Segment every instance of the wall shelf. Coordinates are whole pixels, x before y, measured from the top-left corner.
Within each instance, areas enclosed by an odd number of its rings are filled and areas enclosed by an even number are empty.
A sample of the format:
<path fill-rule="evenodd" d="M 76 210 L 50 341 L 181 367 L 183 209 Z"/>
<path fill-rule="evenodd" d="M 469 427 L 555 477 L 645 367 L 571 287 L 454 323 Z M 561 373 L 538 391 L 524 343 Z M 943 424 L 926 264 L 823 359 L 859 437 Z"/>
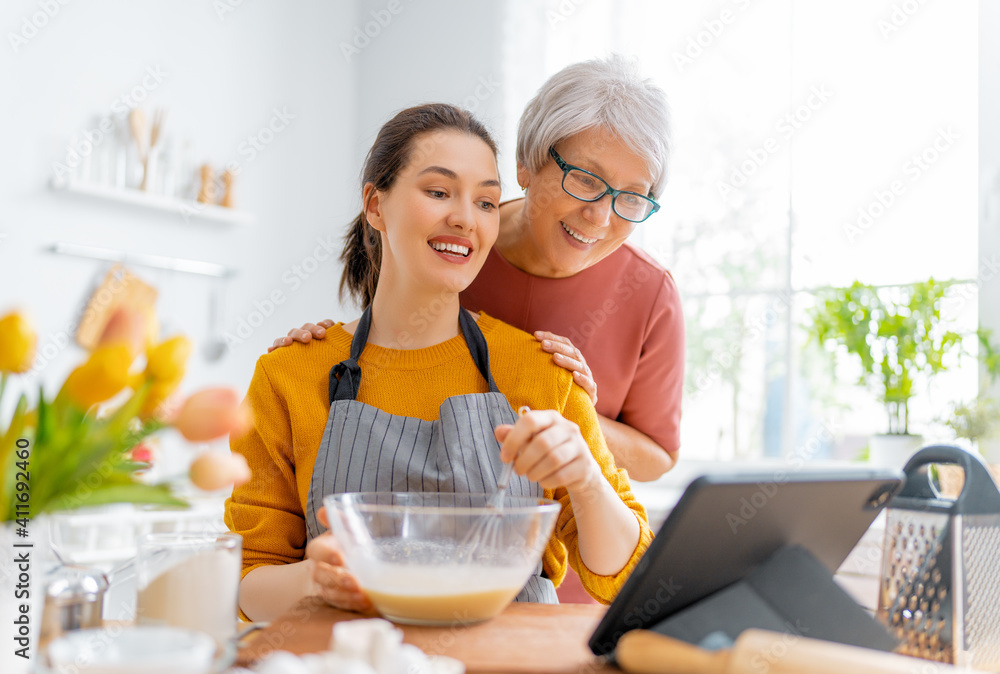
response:
<path fill-rule="evenodd" d="M 130 188 L 118 188 L 88 183 L 71 182 L 64 185 L 52 184 L 52 188 L 57 191 L 142 207 L 166 213 L 170 213 L 185 222 L 198 220 L 230 225 L 251 225 L 255 218 L 247 212 L 211 204 L 203 204 L 193 201 L 149 193 Z"/>

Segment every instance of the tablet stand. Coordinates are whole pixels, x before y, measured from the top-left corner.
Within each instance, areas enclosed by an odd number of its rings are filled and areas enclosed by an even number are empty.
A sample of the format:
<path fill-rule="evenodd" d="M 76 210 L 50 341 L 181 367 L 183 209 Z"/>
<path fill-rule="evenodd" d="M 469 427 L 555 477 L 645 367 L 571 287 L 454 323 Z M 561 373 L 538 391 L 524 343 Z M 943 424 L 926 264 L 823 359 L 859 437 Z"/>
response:
<path fill-rule="evenodd" d="M 784 546 L 742 579 L 687 607 L 651 628 L 656 632 L 697 645 L 706 645 L 723 633 L 734 641 L 743 630 L 755 628 L 886 651 L 891 650 L 898 644 L 888 631 L 862 608 L 834 580 L 828 569 L 809 552 L 800 546 Z"/>

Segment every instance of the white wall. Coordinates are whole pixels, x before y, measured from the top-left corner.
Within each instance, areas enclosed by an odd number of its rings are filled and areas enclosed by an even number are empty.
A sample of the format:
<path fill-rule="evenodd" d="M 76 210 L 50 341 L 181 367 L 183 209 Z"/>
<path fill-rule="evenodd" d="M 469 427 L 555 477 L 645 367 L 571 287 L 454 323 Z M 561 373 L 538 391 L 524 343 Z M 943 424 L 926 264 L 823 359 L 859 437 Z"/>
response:
<path fill-rule="evenodd" d="M 396 110 L 424 101 L 447 101 L 472 109 L 499 137 L 504 109 L 501 52 L 503 3 L 442 0 L 430 11 L 411 0 L 306 1 L 297 3 L 178 0 L 141 3 L 110 0 L 62 5 L 35 35 L 14 49 L 9 40 L 39 11 L 39 0 L 6 3 L 0 18 L 5 39 L 0 47 L 0 145 L 9 159 L 0 168 L 0 312 L 19 305 L 31 313 L 41 334 L 40 351 L 56 357 L 41 360 L 40 378 L 53 388 L 82 356 L 77 348 L 56 349 L 92 284 L 107 265 L 43 252 L 56 241 L 214 262 L 234 267 L 238 275 L 226 283 L 224 330 L 240 342 L 216 362 L 193 356 L 185 389 L 215 382 L 246 387 L 256 359 L 274 338 L 307 320 L 353 318 L 355 307 L 341 308 L 335 296 L 341 268 L 334 256 L 315 265 L 320 240 L 339 248 L 343 227 L 358 206 L 358 177 L 362 159 L 380 125 Z M 110 113 L 114 101 L 141 83 L 148 67 L 165 74 L 142 104 L 147 113 L 159 105 L 168 106 L 167 135 L 192 141 L 200 158 L 219 165 L 234 159 L 243 164 L 236 191 L 238 206 L 257 217 L 252 226 L 227 226 L 54 192 L 48 186 L 54 162 L 65 161 L 69 140 L 94 126 L 94 117 Z M 165 333 L 183 332 L 202 345 L 208 336 L 210 278 L 134 268 L 161 291 L 158 306 Z M 296 116 L 286 129 L 249 162 L 241 144 L 267 124 L 275 107 Z M 286 300 L 267 317 L 269 298 L 277 291 Z M 504 153 L 513 154 L 512 138 L 504 140 Z"/>
<path fill-rule="evenodd" d="M 136 3 L 110 0 L 65 4 L 30 40 L 15 51 L 7 37 L 40 10 L 37 0 L 4 3 L 0 23 L 5 38 L 0 48 L 0 146 L 6 159 L 0 167 L 0 311 L 19 305 L 31 311 L 41 333 L 42 350 L 64 330 L 102 265 L 92 261 L 51 255 L 42 250 L 57 241 L 208 261 L 233 267 L 239 274 L 229 282 L 224 327 L 233 336 L 259 303 L 278 290 L 286 299 L 262 325 L 220 360 L 211 364 L 197 353 L 190 362 L 187 390 L 209 382 L 246 386 L 253 371 L 253 363 L 273 338 L 305 320 L 338 314 L 335 290 L 340 268 L 333 255 L 294 289 L 282 276 L 314 253 L 318 237 L 337 236 L 353 207 L 357 147 L 356 68 L 344 60 L 337 46 L 353 25 L 357 7 L 352 2 L 244 2 L 221 14 L 226 4 L 184 0 Z M 226 226 L 53 192 L 47 186 L 54 162 L 65 159 L 67 140 L 91 126 L 95 116 L 109 113 L 113 101 L 141 83 L 148 67 L 163 71 L 162 81 L 142 104 L 148 112 L 158 105 L 168 106 L 167 135 L 191 139 L 202 157 L 217 166 L 234 159 L 243 164 L 236 185 L 237 204 L 257 217 L 253 226 Z M 200 343 L 207 334 L 209 278 L 134 269 L 160 290 L 159 308 L 165 332 L 183 332 Z M 242 143 L 267 125 L 277 107 L 295 116 L 252 160 Z M 82 355 L 76 348 L 65 349 L 40 371 L 45 382 L 52 387 Z"/>
<path fill-rule="evenodd" d="M 473 112 L 487 127 L 501 145 L 501 152 L 513 154 L 513 138 L 501 138 L 506 90 L 502 68 L 502 21 L 506 2 L 470 2 L 466 0 L 436 0 L 431 7 L 418 0 L 360 0 L 359 24 L 374 35 L 355 57 L 359 66 L 358 85 L 359 140 L 364 152 L 368 149 L 381 125 L 397 111 L 413 105 L 429 102 L 445 102 L 461 106 Z M 374 23 L 387 14 L 392 18 L 376 31 Z M 505 194 L 511 185 L 504 184 Z"/>
<path fill-rule="evenodd" d="M 30 311 L 39 332 L 43 364 L 34 378 L 51 391 L 84 356 L 76 346 L 60 347 L 91 287 L 107 265 L 45 252 L 55 241 L 218 263 L 234 268 L 238 274 L 228 282 L 223 330 L 240 340 L 220 361 L 208 362 L 199 351 L 208 337 L 210 278 L 132 267 L 135 272 L 159 289 L 158 309 L 165 334 L 183 332 L 197 342 L 183 389 L 190 391 L 207 384 L 226 384 L 245 390 L 256 360 L 274 338 L 305 321 L 329 317 L 348 321 L 358 313 L 354 307 L 341 308 L 335 295 L 341 266 L 321 245 L 338 249 L 345 226 L 360 204 L 358 179 L 362 159 L 380 125 L 398 109 L 425 101 L 446 101 L 469 107 L 499 135 L 504 107 L 500 52 L 502 3 L 443 0 L 431 8 L 414 0 L 256 0 L 175 0 L 66 2 L 55 0 L 13 0 L 0 8 L 0 143 L 5 161 L 0 164 L 0 314 L 18 306 Z M 243 164 L 236 186 L 237 205 L 257 218 L 252 226 L 226 226 L 50 190 L 53 162 L 66 161 L 68 141 L 93 126 L 95 117 L 111 113 L 112 103 L 141 84 L 148 68 L 164 73 L 141 107 L 168 106 L 166 135 L 194 142 L 198 159 L 218 166 L 235 159 Z M 295 117 L 252 161 L 241 149 L 245 140 L 266 126 L 276 107 Z M 4 589 L 0 615 L 10 615 L 10 593 Z M 275 307 L 266 306 L 276 291 L 284 301 Z M 27 42 L 12 44 L 9 36 L 23 34 Z M 40 15 L 42 4 L 55 9 L 51 16 Z"/>
<path fill-rule="evenodd" d="M 77 347 L 55 348 L 103 265 L 94 261 L 52 255 L 44 250 L 56 241 L 213 262 L 233 267 L 238 273 L 229 283 L 224 328 L 232 334 L 276 290 L 288 298 L 242 342 L 213 364 L 197 353 L 190 360 L 185 391 L 213 382 L 245 389 L 257 358 L 274 337 L 305 320 L 340 314 L 335 291 L 340 272 L 335 254 L 313 269 L 309 260 L 319 239 L 329 237 L 337 248 L 343 226 L 354 209 L 359 145 L 357 139 L 357 67 L 347 62 L 337 47 L 355 24 L 357 3 L 304 0 L 294 3 L 184 0 L 60 2 L 45 0 L 53 16 L 42 15 L 42 0 L 5 1 L 0 12 L 0 141 L 4 160 L 0 165 L 0 313 L 21 306 L 31 313 L 41 336 L 40 347 L 51 356 L 36 377 L 51 390 L 84 355 Z M 166 213 L 55 192 L 48 187 L 53 162 L 66 160 L 66 143 L 110 111 L 114 101 L 141 84 L 148 68 L 164 73 L 143 104 L 147 112 L 160 105 L 169 107 L 166 134 L 193 141 L 201 158 L 218 165 L 237 159 L 243 166 L 236 185 L 237 205 L 257 217 L 252 227 L 227 227 Z M 158 308 L 165 333 L 187 333 L 200 348 L 207 335 L 209 278 L 133 269 L 160 290 Z M 241 144 L 268 124 L 276 107 L 295 116 L 251 161 Z M 4 624 L 11 626 L 13 594 L 9 578 L 2 574 Z M 284 280 L 294 264 L 313 270 L 296 291 Z M 0 659 L 0 671 L 24 666 L 8 646 Z M 43 567 L 37 550 L 33 581 L 37 599 Z M 28 41 L 12 43 L 10 36 L 24 33 Z"/>
<path fill-rule="evenodd" d="M 995 269 L 996 261 L 1000 259 L 1000 128 L 997 124 L 1000 114 L 1000 47 L 996 37 L 1000 29 L 1000 4 L 989 0 L 981 0 L 979 4 L 979 54 L 979 146 L 980 186 L 979 289 L 980 326 L 993 331 L 994 340 L 1000 337 L 1000 272 Z M 1000 383 L 995 383 L 992 395 L 1000 397 Z"/>

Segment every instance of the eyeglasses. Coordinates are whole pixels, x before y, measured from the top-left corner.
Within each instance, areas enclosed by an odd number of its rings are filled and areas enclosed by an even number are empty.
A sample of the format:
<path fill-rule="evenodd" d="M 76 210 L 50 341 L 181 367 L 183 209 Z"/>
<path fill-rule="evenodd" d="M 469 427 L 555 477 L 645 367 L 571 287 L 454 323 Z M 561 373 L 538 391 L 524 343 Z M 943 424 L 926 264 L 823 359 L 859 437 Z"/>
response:
<path fill-rule="evenodd" d="M 640 223 L 659 210 L 660 206 L 657 202 L 644 195 L 633 192 L 613 189 L 606 181 L 595 174 L 565 162 L 552 146 L 549 153 L 563 173 L 562 188 L 568 194 L 581 201 L 596 202 L 608 194 L 612 195 L 612 209 L 619 217 L 634 223 Z"/>

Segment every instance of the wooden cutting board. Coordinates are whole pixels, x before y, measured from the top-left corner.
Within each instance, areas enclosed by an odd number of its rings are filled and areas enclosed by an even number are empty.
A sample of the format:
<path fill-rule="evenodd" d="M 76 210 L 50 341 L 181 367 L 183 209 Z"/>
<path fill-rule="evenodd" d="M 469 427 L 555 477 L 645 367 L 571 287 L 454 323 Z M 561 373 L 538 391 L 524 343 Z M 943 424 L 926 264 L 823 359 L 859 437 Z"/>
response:
<path fill-rule="evenodd" d="M 586 643 L 606 610 L 604 606 L 571 604 L 551 605 L 528 603 L 512 603 L 498 618 L 471 626 L 439 627 L 401 626 L 405 642 L 415 645 L 429 654 L 445 655 L 465 662 L 469 674 L 520 674 L 585 672 L 592 674 L 620 672 L 593 655 Z M 255 635 L 240 652 L 237 664 L 248 666 L 275 649 L 299 654 L 328 650 L 333 624 L 344 620 L 377 617 L 338 610 L 315 598 L 308 598 Z"/>

